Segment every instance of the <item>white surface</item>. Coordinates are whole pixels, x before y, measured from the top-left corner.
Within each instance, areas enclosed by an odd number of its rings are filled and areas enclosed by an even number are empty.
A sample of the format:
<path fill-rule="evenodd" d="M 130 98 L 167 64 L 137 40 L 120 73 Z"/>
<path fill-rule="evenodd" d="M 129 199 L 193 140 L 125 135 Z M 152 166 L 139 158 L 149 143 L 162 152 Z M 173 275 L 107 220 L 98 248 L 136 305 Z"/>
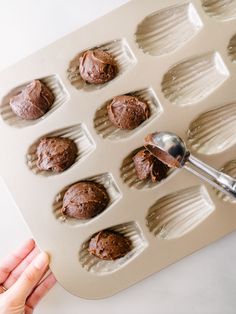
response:
<path fill-rule="evenodd" d="M 53 289 L 37 308 L 36 313 L 53 313 L 57 314 L 92 313 L 114 314 L 122 312 L 126 314 L 187 313 L 217 313 L 221 314 L 236 313 L 236 269 L 235 265 L 236 257 L 236 235 L 235 233 L 170 267 L 123 292 L 109 299 L 94 301 L 79 299 L 69 294 L 58 285 Z M 25 0 L 0 0 L 0 30 L 1 46 L 0 53 L 0 70 L 31 53 L 114 8 L 123 3 L 127 0 L 103 0 L 95 1 L 69 0 L 65 1 L 59 0 L 43 0 L 39 1 Z M 22 242 L 30 235 L 2 182 L 0 180 L 0 206 L 2 213 L 0 223 L 1 236 L 0 241 L 0 258 Z"/>

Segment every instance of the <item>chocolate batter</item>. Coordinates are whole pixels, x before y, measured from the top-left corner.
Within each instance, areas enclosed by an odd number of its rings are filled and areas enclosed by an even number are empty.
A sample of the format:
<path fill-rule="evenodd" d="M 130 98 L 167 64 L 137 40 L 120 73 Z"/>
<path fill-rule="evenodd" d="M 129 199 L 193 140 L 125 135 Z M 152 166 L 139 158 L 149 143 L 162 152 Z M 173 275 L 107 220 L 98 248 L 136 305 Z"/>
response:
<path fill-rule="evenodd" d="M 109 202 L 109 197 L 105 189 L 102 185 L 95 182 L 89 181 L 81 181 L 71 186 L 66 192 L 64 196 L 63 201 L 62 214 L 68 217 L 84 220 L 82 219 L 88 219 L 93 217 L 97 215 L 103 211 L 107 206 Z"/>
<path fill-rule="evenodd" d="M 57 173 L 64 171 L 68 168 L 75 162 L 78 152 L 76 144 L 71 140 L 67 138 L 57 137 L 46 137 L 41 139 L 37 148 L 36 155 L 37 153 L 37 166 L 40 170 L 47 171 L 51 171 Z"/>
<path fill-rule="evenodd" d="M 125 95 L 121 95 L 123 96 L 118 96 L 114 98 L 110 104 L 108 104 L 107 108 L 108 112 L 108 116 L 111 122 L 117 127 L 121 129 L 131 130 L 136 128 L 150 116 L 150 112 L 148 104 L 136 97 Z"/>
<path fill-rule="evenodd" d="M 93 84 L 103 84 L 113 79 L 116 75 L 118 71 L 118 66 L 113 56 L 108 52 L 97 49 L 93 50 L 89 50 L 83 53 L 79 60 L 80 64 L 79 69 L 81 78 L 88 83 Z"/>
<path fill-rule="evenodd" d="M 115 260 L 124 256 L 130 251 L 131 251 L 131 241 L 127 238 L 117 232 L 106 230 L 100 232 L 93 237 L 91 239 L 89 243 L 88 252 L 92 255 L 104 260 Z"/>
<path fill-rule="evenodd" d="M 54 102 L 55 98 L 52 92 L 45 84 L 38 80 L 34 80 L 20 91 L 17 95 L 13 96 L 10 100 L 10 105 L 13 112 L 18 116 L 23 119 L 28 120 L 34 120 L 39 118 L 43 116 L 50 108 Z"/>
<path fill-rule="evenodd" d="M 161 181 L 163 179 L 167 177 L 167 173 L 169 169 L 166 165 L 153 156 L 148 150 L 144 148 L 139 151 L 133 158 L 134 163 L 136 172 L 137 175 L 140 180 L 145 180 L 150 178 L 153 182 Z"/>

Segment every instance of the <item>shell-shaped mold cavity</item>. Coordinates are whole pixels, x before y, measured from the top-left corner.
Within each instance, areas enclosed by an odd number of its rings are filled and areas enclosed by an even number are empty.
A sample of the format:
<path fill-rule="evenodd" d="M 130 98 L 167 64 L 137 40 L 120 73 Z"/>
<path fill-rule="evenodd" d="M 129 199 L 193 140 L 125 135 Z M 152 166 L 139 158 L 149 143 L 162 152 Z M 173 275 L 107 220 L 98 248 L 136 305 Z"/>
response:
<path fill-rule="evenodd" d="M 148 229 L 155 236 L 168 240 L 181 237 L 189 232 L 206 219 L 214 210 L 214 205 L 205 187 L 203 186 L 195 186 L 186 189 L 180 190 L 160 198 L 149 210 L 146 219 Z"/>
<path fill-rule="evenodd" d="M 193 149 L 199 153 L 210 155 L 222 152 L 231 147 L 236 143 L 236 135 L 235 137 L 236 129 L 236 102 L 231 104 L 225 105 L 209 111 L 202 114 L 195 120 L 191 124 L 188 131 L 188 145 Z"/>
<path fill-rule="evenodd" d="M 80 52 L 71 60 L 68 70 L 68 78 L 72 85 L 78 89 L 82 89 L 86 91 L 91 91 L 103 88 L 105 86 L 121 75 L 136 63 L 136 59 L 133 54 L 126 40 L 124 38 L 119 40 L 115 40 L 104 44 L 99 46 L 91 47 Z M 79 67 L 79 59 L 83 52 L 87 50 L 92 50 L 94 49 L 99 49 L 107 52 L 111 54 L 115 59 L 118 65 L 118 72 L 115 78 L 111 81 L 104 84 L 95 85 L 86 83 L 80 76 Z"/>
<path fill-rule="evenodd" d="M 172 104 L 181 106 L 194 104 L 204 99 L 216 90 L 219 86 L 223 84 L 229 76 L 229 72 L 224 63 L 219 53 L 214 52 L 203 55 L 194 57 L 172 67 L 164 76 L 162 83 L 162 90 L 165 96 Z"/>
<path fill-rule="evenodd" d="M 46 84 L 53 93 L 55 97 L 54 103 L 52 105 L 49 111 L 45 115 L 40 118 L 36 120 L 26 120 L 22 119 L 16 115 L 11 109 L 9 102 L 12 97 L 20 92 L 24 87 L 30 83 L 30 81 L 16 87 L 9 92 L 2 100 L 0 106 L 0 114 L 2 118 L 6 123 L 10 125 L 18 128 L 22 128 L 28 126 L 33 125 L 43 120 L 62 105 L 69 100 L 69 95 L 58 75 L 52 75 L 43 78 L 39 78 L 39 80 Z"/>
<path fill-rule="evenodd" d="M 217 18 L 221 20 L 227 20 L 232 19 L 236 17 L 236 4 L 235 0 L 202 0 L 202 5 L 205 11 L 209 16 Z"/>
<path fill-rule="evenodd" d="M 103 260 L 89 254 L 88 251 L 89 239 L 83 244 L 79 253 L 79 260 L 83 268 L 92 273 L 99 275 L 101 275 L 119 270 L 120 268 L 124 266 L 130 261 L 137 257 L 145 248 L 147 244 L 141 230 L 137 224 L 133 222 L 123 224 L 119 225 L 109 228 L 109 229 L 119 233 L 130 239 L 132 247 L 131 251 L 123 257 L 116 260 L 112 261 Z"/>
<path fill-rule="evenodd" d="M 191 3 L 187 3 L 182 5 L 170 7 L 153 13 L 145 18 L 139 25 L 137 29 L 136 36 L 136 40 L 139 46 L 144 52 L 154 56 L 156 56 L 172 52 L 183 46 L 184 44 L 192 38 L 199 32 L 203 25 L 203 24 L 195 8 Z"/>
<path fill-rule="evenodd" d="M 135 96 L 146 102 L 149 106 L 150 112 L 150 117 L 140 125 L 140 126 L 133 130 L 123 130 L 119 129 L 111 123 L 108 117 L 107 105 L 113 100 L 111 99 L 105 103 L 96 111 L 94 119 L 94 126 L 98 134 L 99 134 L 104 138 L 112 139 L 113 140 L 117 140 L 128 137 L 144 127 L 147 123 L 160 114 L 163 110 L 159 102 L 155 93 L 152 88 L 148 88 L 125 94 L 126 95 L 130 95 Z"/>
<path fill-rule="evenodd" d="M 231 39 L 228 46 L 228 54 L 232 62 L 236 62 L 236 33 Z"/>
<path fill-rule="evenodd" d="M 166 178 L 165 178 L 158 182 L 152 182 L 151 179 L 144 180 L 140 180 L 137 176 L 134 163 L 133 158 L 137 152 L 144 148 L 145 147 L 139 147 L 130 153 L 123 161 L 120 169 L 121 177 L 124 183 L 126 183 L 130 188 L 143 189 L 148 189 L 153 188 L 155 187 L 166 179 L 171 174 L 175 171 L 172 169 L 169 170 Z"/>
<path fill-rule="evenodd" d="M 121 197 L 121 193 L 113 177 L 110 173 L 105 173 L 99 175 L 87 178 L 84 178 L 76 182 L 71 183 L 71 184 L 63 188 L 56 196 L 53 203 L 53 213 L 55 217 L 58 221 L 62 223 L 66 223 L 72 226 L 76 225 L 81 224 L 87 223 L 101 215 L 111 206 L 118 201 Z M 99 183 L 104 186 L 109 197 L 109 203 L 105 210 L 103 212 L 96 216 L 90 219 L 86 220 L 79 220 L 72 218 L 66 217 L 62 214 L 61 210 L 63 205 L 63 198 L 67 190 L 74 184 L 81 181 L 90 181 Z"/>
<path fill-rule="evenodd" d="M 37 147 L 41 139 L 45 137 L 59 137 L 68 138 L 74 141 L 77 146 L 78 151 L 77 153 L 77 157 L 74 164 L 83 160 L 95 149 L 95 145 L 92 138 L 89 133 L 85 125 L 83 124 L 79 124 L 77 125 L 71 126 L 61 129 L 55 131 L 47 134 L 38 139 L 32 144 L 28 150 L 26 157 L 27 161 L 27 164 L 29 168 L 33 173 L 47 176 L 55 174 L 49 171 L 44 171 L 40 170 L 37 166 L 37 157 L 36 150 L 37 152 Z"/>
<path fill-rule="evenodd" d="M 236 160 L 232 160 L 225 164 L 220 170 L 221 171 L 227 174 L 236 179 Z M 224 201 L 229 201 L 231 203 L 236 204 L 236 199 L 228 195 L 224 194 L 220 191 L 215 189 L 217 196 Z"/>

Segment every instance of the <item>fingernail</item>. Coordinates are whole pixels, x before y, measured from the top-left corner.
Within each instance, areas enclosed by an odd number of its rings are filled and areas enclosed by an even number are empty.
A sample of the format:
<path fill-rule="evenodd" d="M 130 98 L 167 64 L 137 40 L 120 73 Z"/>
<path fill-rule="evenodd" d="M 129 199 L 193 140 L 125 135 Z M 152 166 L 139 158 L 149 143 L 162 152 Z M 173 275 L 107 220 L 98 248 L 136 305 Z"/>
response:
<path fill-rule="evenodd" d="M 48 256 L 45 252 L 41 252 L 35 259 L 32 264 L 33 264 L 33 266 L 37 268 L 38 269 L 39 269 L 43 268 L 47 266 L 49 262 L 49 258 Z"/>

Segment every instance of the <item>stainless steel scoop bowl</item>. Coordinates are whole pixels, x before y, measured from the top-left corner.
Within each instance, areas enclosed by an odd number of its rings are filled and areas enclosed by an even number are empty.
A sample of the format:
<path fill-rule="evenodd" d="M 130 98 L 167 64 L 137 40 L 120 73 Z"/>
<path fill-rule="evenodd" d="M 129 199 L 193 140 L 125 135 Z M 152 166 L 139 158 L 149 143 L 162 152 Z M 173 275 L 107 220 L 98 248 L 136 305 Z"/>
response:
<path fill-rule="evenodd" d="M 229 195 L 234 198 L 236 198 L 236 180 L 225 173 L 221 172 L 206 164 L 192 155 L 187 148 L 183 140 L 177 135 L 173 133 L 167 132 L 157 132 L 148 135 L 145 139 L 144 146 L 156 157 L 171 168 L 181 168 L 183 167 L 197 176 L 206 181 L 214 187 L 224 193 Z"/>

